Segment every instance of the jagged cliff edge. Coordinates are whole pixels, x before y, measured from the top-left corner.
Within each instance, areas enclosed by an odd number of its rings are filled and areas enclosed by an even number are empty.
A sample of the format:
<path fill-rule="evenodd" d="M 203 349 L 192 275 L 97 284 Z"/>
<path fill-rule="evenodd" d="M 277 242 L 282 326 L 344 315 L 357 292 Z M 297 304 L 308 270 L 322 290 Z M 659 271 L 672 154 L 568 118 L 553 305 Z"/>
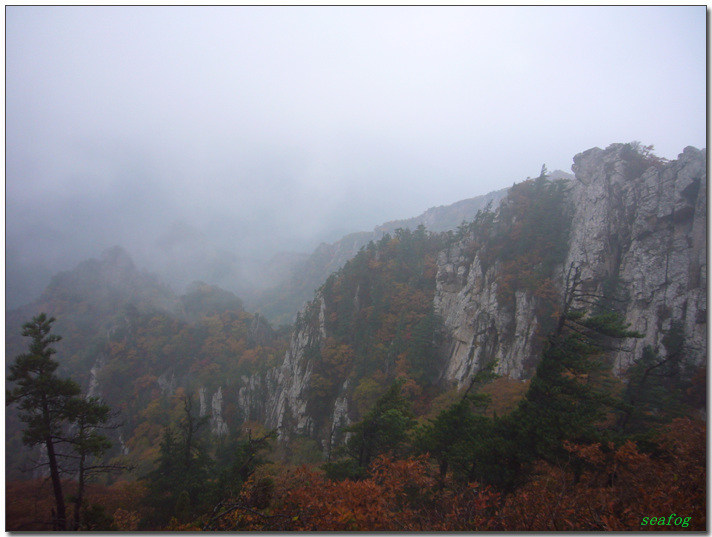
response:
<path fill-rule="evenodd" d="M 603 293 L 603 286 L 613 279 L 630 294 L 623 312 L 632 329 L 645 333 L 644 339 L 632 341 L 628 352 L 620 352 L 613 359 L 619 373 L 649 344 L 662 353 L 661 336 L 675 321 L 684 328 L 687 351 L 699 361 L 707 360 L 706 150 L 687 147 L 677 160 L 640 167 L 642 160 L 630 158 L 630 144 L 614 144 L 603 150 L 596 147 L 575 156 L 572 168 L 576 177 L 567 185 L 566 202 L 573 216 L 565 262 L 557 269 L 558 288 L 562 294 L 568 266 L 580 267 L 582 284 L 593 293 Z M 534 335 L 540 321 L 536 316 L 533 297 L 518 291 L 514 308 L 502 308 L 497 299 L 498 263 L 484 270 L 477 254 L 471 260 L 464 254 L 467 238 L 440 253 L 434 307 L 443 319 L 448 336 L 440 382 L 464 386 L 481 365 L 497 358 L 499 373 L 522 379 L 532 372 L 524 365 L 536 360 L 540 347 Z M 239 394 L 246 415 L 260 416 L 268 427 L 276 428 L 283 439 L 299 433 L 318 437 L 326 451 L 331 439 L 324 431 L 349 423 L 347 379 L 330 412 L 331 427 L 317 429 L 307 404 L 312 365 L 304 350 L 326 339 L 324 320 L 326 304 L 318 292 L 312 302 L 295 330 L 281 366 L 258 378 L 243 378 Z"/>

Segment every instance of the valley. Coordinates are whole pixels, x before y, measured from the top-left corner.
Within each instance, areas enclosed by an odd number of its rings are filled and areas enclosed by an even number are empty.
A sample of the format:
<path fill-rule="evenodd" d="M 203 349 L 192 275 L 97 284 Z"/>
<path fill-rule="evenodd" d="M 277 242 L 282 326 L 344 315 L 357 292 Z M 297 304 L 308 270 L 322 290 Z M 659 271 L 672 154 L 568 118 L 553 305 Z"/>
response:
<path fill-rule="evenodd" d="M 322 245 L 309 256 L 284 256 L 284 265 L 272 267 L 277 285 L 244 298 L 213 283 L 197 281 L 178 293 L 159 276 L 138 268 L 126 250 L 118 246 L 55 277 L 36 301 L 6 313 L 6 367 L 28 347 L 21 326 L 42 312 L 56 319 L 58 375 L 74 379 L 89 396 L 98 397 L 117 412 L 116 426 L 106 432 L 111 444 L 100 460 L 125 470 L 98 476 L 96 498 L 102 498 L 115 529 L 265 529 L 394 530 L 385 520 L 399 520 L 407 530 L 463 530 L 478 516 L 482 528 L 499 529 L 553 529 L 526 511 L 526 498 L 538 493 L 543 511 L 551 507 L 543 481 L 576 484 L 577 494 L 618 495 L 601 483 L 612 457 L 629 462 L 630 486 L 650 486 L 655 459 L 650 433 L 669 439 L 672 422 L 683 436 L 664 449 L 686 450 L 685 469 L 660 466 L 699 488 L 698 450 L 706 407 L 707 308 L 707 254 L 706 151 L 688 147 L 674 161 L 665 161 L 638 144 L 614 144 L 574 155 L 572 174 L 547 172 L 503 190 L 427 211 L 417 218 L 393 222 Z M 380 504 L 370 520 L 353 505 L 336 514 L 317 512 L 302 484 L 309 480 L 321 482 L 319 494 L 367 496 L 377 489 L 387 498 L 395 486 L 419 491 L 401 508 L 402 519 Z M 21 416 L 12 406 L 6 412 L 6 479 L 13 484 L 44 477 L 43 470 L 25 471 L 38 452 L 23 445 Z M 661 488 L 671 502 L 686 502 L 694 528 L 704 527 L 704 496 Z M 603 510 L 600 529 L 635 529 L 631 512 Z M 465 515 L 467 482 L 487 485 L 476 493 L 482 510 Z M 575 530 L 593 524 L 571 495 L 569 521 Z M 571 475 L 556 464 L 575 456 L 581 467 Z M 179 451 L 186 457 L 178 472 L 167 465 Z M 132 495 L 152 499 L 143 506 L 120 499 Z M 67 489 L 72 489 L 72 470 L 67 467 Z"/>

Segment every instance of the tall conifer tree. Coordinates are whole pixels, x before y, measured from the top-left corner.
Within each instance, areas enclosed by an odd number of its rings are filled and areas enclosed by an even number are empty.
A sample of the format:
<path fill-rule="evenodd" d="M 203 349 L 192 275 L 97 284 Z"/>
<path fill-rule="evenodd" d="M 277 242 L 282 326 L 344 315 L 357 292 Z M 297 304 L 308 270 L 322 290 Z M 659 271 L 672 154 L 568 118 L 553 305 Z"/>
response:
<path fill-rule="evenodd" d="M 23 325 L 22 336 L 31 338 L 29 352 L 19 355 L 10 367 L 9 381 L 17 383 L 13 389 L 7 391 L 6 404 L 16 403 L 20 411 L 20 419 L 28 425 L 23 433 L 23 442 L 29 446 L 41 445 L 45 447 L 56 506 L 56 514 L 55 526 L 57 530 L 67 530 L 66 510 L 60 477 L 60 469 L 58 461 L 57 444 L 63 440 L 62 428 L 71 418 L 69 401 L 80 394 L 80 386 L 71 379 L 61 379 L 56 374 L 59 363 L 51 358 L 57 352 L 51 345 L 61 340 L 61 336 L 51 334 L 51 326 L 55 319 L 42 313 Z"/>

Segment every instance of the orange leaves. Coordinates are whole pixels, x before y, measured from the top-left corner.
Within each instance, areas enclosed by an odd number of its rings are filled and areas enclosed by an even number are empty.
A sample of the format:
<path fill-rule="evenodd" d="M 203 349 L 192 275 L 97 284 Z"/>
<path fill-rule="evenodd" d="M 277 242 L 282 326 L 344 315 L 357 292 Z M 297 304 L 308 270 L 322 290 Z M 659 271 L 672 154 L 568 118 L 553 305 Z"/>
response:
<path fill-rule="evenodd" d="M 396 356 L 395 361 L 395 371 L 396 377 L 407 377 L 410 367 L 407 352 L 401 352 Z"/>
<path fill-rule="evenodd" d="M 349 344 L 339 344 L 335 339 L 330 337 L 326 341 L 325 345 L 321 352 L 321 357 L 324 364 L 332 375 L 338 378 L 344 378 L 350 371 L 355 355 L 353 350 Z"/>
<path fill-rule="evenodd" d="M 473 483 L 461 488 L 452 482 L 439 483 L 426 457 L 395 460 L 388 456 L 378 457 L 371 466 L 367 477 L 359 481 L 330 481 L 320 472 L 304 467 L 276 478 L 270 502 L 256 501 L 260 496 L 259 483 L 250 482 L 243 489 L 241 496 L 222 509 L 205 528 L 213 530 L 375 531 L 626 531 L 646 529 L 672 529 L 666 526 L 640 527 L 644 517 L 666 517 L 672 513 L 679 517 L 690 517 L 688 530 L 704 530 L 706 526 L 705 428 L 703 423 L 680 420 L 665 431 L 656 455 L 644 453 L 631 441 L 617 447 L 610 445 L 565 445 L 572 458 L 560 467 L 540 462 L 532 480 L 507 497 Z"/>
<path fill-rule="evenodd" d="M 422 396 L 423 392 L 423 388 L 413 379 L 409 377 L 404 374 L 405 381 L 402 388 L 402 392 L 406 397 L 407 399 L 412 401 L 418 399 Z M 399 373 L 398 369 L 396 373 Z"/>
<path fill-rule="evenodd" d="M 238 363 L 240 367 L 244 367 L 250 369 L 254 368 L 256 366 L 261 362 L 267 362 L 266 350 L 262 347 L 257 347 L 245 350 L 241 355 Z"/>
<path fill-rule="evenodd" d="M 374 464 L 372 475 L 368 480 L 334 482 L 312 473 L 306 474 L 301 481 L 302 485 L 290 490 L 285 497 L 285 505 L 299 512 L 299 520 L 294 529 L 315 529 L 321 531 L 388 531 L 407 530 L 416 531 L 423 528 L 418 523 L 416 513 L 410 508 L 407 490 L 410 486 L 418 488 L 432 483 L 424 475 L 424 460 L 393 461 L 381 456 Z"/>
<path fill-rule="evenodd" d="M 496 521 L 488 515 L 499 495 L 473 485 L 459 494 L 438 490 L 425 457 L 401 460 L 383 456 L 376 459 L 366 480 L 331 482 L 322 473 L 302 467 L 293 473 L 287 473 L 276 480 L 273 503 L 262 511 L 255 509 L 253 498 L 258 487 L 252 481 L 244 488 L 241 496 L 210 521 L 205 528 L 209 530 L 276 531 L 292 530 L 305 531 L 450 531 L 497 528 Z"/>
<path fill-rule="evenodd" d="M 130 532 L 138 530 L 140 519 L 139 514 L 135 511 L 129 511 L 119 508 L 113 514 L 114 521 L 117 531 Z"/>
<path fill-rule="evenodd" d="M 278 479 L 275 485 L 275 499 L 269 508 L 260 513 L 251 507 L 251 498 L 256 489 L 254 483 L 248 483 L 238 501 L 230 508 L 235 510 L 211 529 L 333 531 L 419 531 L 427 528 L 421 513 L 415 509 L 413 503 L 419 492 L 433 486 L 434 480 L 427 475 L 426 462 L 423 458 L 395 461 L 382 456 L 374 463 L 371 476 L 366 480 L 337 482 L 328 480 L 323 474 L 303 467 Z"/>
<path fill-rule="evenodd" d="M 157 378 L 155 375 L 148 374 L 140 376 L 133 383 L 134 392 L 133 390 L 134 397 L 138 397 L 144 394 L 149 391 L 156 389 Z"/>
<path fill-rule="evenodd" d="M 373 481 L 378 484 L 387 496 L 396 500 L 406 498 L 410 492 L 416 491 L 422 494 L 436 485 L 436 480 L 428 471 L 426 456 L 401 460 L 394 460 L 387 456 L 380 456 L 372 463 L 371 474 Z"/>
<path fill-rule="evenodd" d="M 501 376 L 493 380 L 482 388 L 481 392 L 491 396 L 491 402 L 487 409 L 487 415 L 494 415 L 503 416 L 515 409 L 518 403 L 524 396 L 531 381 L 516 380 L 505 376 Z"/>
<path fill-rule="evenodd" d="M 201 348 L 201 354 L 215 361 L 229 357 L 234 357 L 238 356 L 244 352 L 246 348 L 245 338 L 247 335 L 247 330 L 246 323 L 250 321 L 243 315 L 239 313 L 235 314 L 231 312 L 218 315 L 207 316 L 203 318 L 203 324 L 207 331 L 207 336 L 204 341 Z"/>
<path fill-rule="evenodd" d="M 7 531 L 47 531 L 52 529 L 52 523 L 50 514 L 54 506 L 50 485 L 44 480 L 35 480 L 33 481 L 7 481 L 6 486 L 6 511 L 5 518 Z"/>
<path fill-rule="evenodd" d="M 471 483 L 466 489 L 454 494 L 449 494 L 445 490 L 440 501 L 440 509 L 431 517 L 432 521 L 429 531 L 496 531 L 504 529 L 500 524 L 496 509 L 501 500 L 499 494 L 486 487 L 481 487 L 476 483 Z"/>
<path fill-rule="evenodd" d="M 8 481 L 6 485 L 6 531 L 48 531 L 52 529 L 51 513 L 54 506 L 50 484 L 43 479 L 29 481 Z M 94 483 L 88 485 L 86 491 L 87 504 L 97 504 L 105 507 L 105 513 L 113 517 L 113 525 L 117 531 L 137 531 L 144 510 L 143 501 L 146 491 L 142 484 L 120 481 L 110 486 Z M 72 494 L 76 488 L 76 483 L 68 480 L 63 483 L 66 490 Z"/>
<path fill-rule="evenodd" d="M 617 531 L 640 530 L 643 517 L 668 515 L 673 512 L 691 518 L 688 529 L 706 529 L 706 511 L 705 427 L 703 423 L 680 418 L 664 431 L 660 446 L 662 451 L 659 456 L 643 453 L 634 442 L 628 441 L 618 448 L 596 444 L 586 446 L 567 444 L 566 448 L 572 455 L 571 461 L 563 467 L 542 464 L 536 478 L 508 498 L 502 510 L 502 521 L 506 528 L 517 530 L 551 531 L 563 529 Z"/>

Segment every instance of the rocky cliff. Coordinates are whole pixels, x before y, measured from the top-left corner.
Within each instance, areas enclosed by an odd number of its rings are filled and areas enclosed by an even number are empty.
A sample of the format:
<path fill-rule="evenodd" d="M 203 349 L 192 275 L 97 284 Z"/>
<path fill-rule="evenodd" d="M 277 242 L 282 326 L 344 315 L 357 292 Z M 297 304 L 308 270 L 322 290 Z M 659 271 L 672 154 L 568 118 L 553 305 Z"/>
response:
<path fill-rule="evenodd" d="M 297 317 L 293 332 L 274 331 L 262 317 L 241 311 L 241 302 L 233 295 L 210 285 L 196 284 L 179 298 L 155 277 L 138 271 L 126 254 L 115 248 L 99 259 L 83 263 L 74 271 L 58 275 L 39 301 L 7 315 L 6 353 L 11 357 L 23 351 L 20 324 L 41 310 L 58 317 L 65 371 L 88 388 L 90 395 L 103 396 L 123 412 L 128 424 L 119 438 L 122 453 L 141 458 L 136 452 L 146 439 L 133 434 L 151 404 L 182 389 L 198 393 L 201 416 L 209 416 L 212 433 L 231 436 L 246 421 L 257 421 L 276 431 L 282 440 L 304 435 L 318 441 L 324 454 L 338 443 L 344 426 L 359 419 L 394 377 L 408 373 L 412 397 L 426 403 L 443 389 L 466 386 L 483 365 L 497 359 L 499 373 L 521 380 L 532 376 L 561 304 L 570 267 L 578 269 L 581 289 L 591 297 L 604 297 L 644 338 L 627 342 L 628 348 L 612 357 L 618 374 L 649 345 L 664 356 L 663 338 L 674 330 L 683 332 L 686 355 L 702 363 L 707 349 L 706 151 L 687 147 L 675 161 L 667 162 L 632 144 L 615 144 L 603 150 L 595 148 L 574 156 L 574 177 L 533 178 L 512 187 L 496 209 L 474 213 L 472 223 L 452 233 L 400 232 L 369 245 L 318 290 Z M 352 256 L 361 236 L 341 243 L 341 254 Z"/>
<path fill-rule="evenodd" d="M 313 295 L 314 291 L 324 282 L 329 275 L 338 270 L 358 253 L 360 249 L 372 241 L 378 241 L 387 233 L 392 234 L 398 229 L 415 229 L 422 224 L 430 231 L 452 231 L 464 222 L 472 220 L 479 210 L 489 206 L 495 208 L 506 195 L 507 188 L 483 195 L 463 200 L 447 206 L 432 207 L 419 215 L 410 219 L 390 221 L 376 227 L 373 231 L 352 233 L 333 243 L 322 243 L 308 258 L 294 263 L 290 269 L 290 273 L 280 285 L 262 292 L 259 298 L 248 301 L 247 307 L 258 311 L 274 324 L 291 323 L 295 315 Z M 560 177 L 570 175 L 557 170 L 553 173 Z"/>
<path fill-rule="evenodd" d="M 572 217 L 565 260 L 555 271 L 555 284 L 560 297 L 563 292 L 568 267 L 580 267 L 582 285 L 591 295 L 604 296 L 613 285 L 622 296 L 620 300 L 621 311 L 633 329 L 645 334 L 645 338 L 630 342 L 630 352 L 620 351 L 615 358 L 618 372 L 639 355 L 647 344 L 664 354 L 660 340 L 674 321 L 683 324 L 688 352 L 704 358 L 707 346 L 706 333 L 706 151 L 687 147 L 676 161 L 666 162 L 635 151 L 630 144 L 615 144 L 604 150 L 595 148 L 574 156 L 575 179 L 567 186 L 566 203 Z M 449 345 L 444 379 L 462 385 L 482 363 L 497 359 L 499 372 L 519 379 L 531 373 L 526 364 L 532 362 L 540 348 L 542 334 L 536 332 L 542 320 L 535 313 L 536 296 L 523 291 L 516 292 L 514 308 L 503 307 L 496 293 L 501 282 L 501 265 L 496 263 L 483 269 L 479 253 L 469 260 L 464 252 L 472 242 L 466 239 L 440 254 L 435 304 L 447 327 Z"/>
<path fill-rule="evenodd" d="M 298 321 L 283 362 L 278 369 L 268 373 L 268 385 L 272 388 L 268 392 L 268 401 L 265 419 L 267 427 L 276 429 L 281 438 L 287 438 L 290 432 L 309 435 L 314 433 L 314 418 L 307 409 L 308 393 L 312 374 L 313 362 L 309 357 L 309 350 L 318 347 L 326 337 L 325 322 L 325 301 L 317 294 L 315 299 L 304 313 L 305 319 Z"/>
<path fill-rule="evenodd" d="M 582 267 L 582 278 L 600 294 L 605 281 L 615 280 L 627 295 L 623 303 L 623 312 L 631 327 L 646 336 L 634 342 L 634 353 L 618 353 L 617 362 L 622 368 L 648 344 L 664 354 L 661 342 L 662 336 L 676 322 L 684 327 L 687 351 L 704 360 L 707 348 L 707 248 L 706 151 L 688 147 L 675 161 L 667 163 L 653 160 L 651 165 L 630 150 L 628 145 L 617 144 L 604 150 L 595 148 L 575 156 L 573 168 L 577 179 L 571 191 L 571 203 L 576 209 L 567 263 Z"/>
<path fill-rule="evenodd" d="M 522 275 L 539 274 L 543 260 L 534 267 L 512 267 L 505 256 L 493 257 L 493 252 L 505 252 L 507 245 L 488 249 L 483 246 L 482 232 L 466 234 L 438 254 L 436 284 L 433 304 L 445 327 L 440 384 L 465 386 L 482 365 L 496 358 L 499 373 L 522 379 L 532 375 L 557 303 L 562 301 L 570 266 L 580 271 L 581 287 L 589 294 L 617 301 L 618 309 L 634 329 L 646 335 L 615 355 L 616 372 L 620 372 L 649 345 L 664 355 L 662 336 L 676 323 L 684 328 L 686 351 L 698 361 L 706 360 L 706 284 L 706 151 L 689 147 L 674 161 L 667 163 L 630 144 L 614 144 L 604 150 L 595 148 L 574 156 L 575 179 L 558 181 L 561 198 L 559 210 L 567 226 L 564 247 L 535 290 Z M 332 423 L 315 427 L 314 418 L 307 405 L 311 366 L 308 349 L 319 345 L 327 335 L 324 327 L 325 303 L 318 297 L 310 306 L 312 322 L 298 326 L 281 368 L 269 375 L 270 392 L 265 410 L 269 427 L 279 427 L 281 436 L 296 432 L 318 437 L 326 450 L 334 423 L 349 421 L 348 380 L 329 410 L 320 409 L 321 415 L 330 415 Z M 516 231 L 516 218 L 507 214 L 507 199 L 502 208 L 491 215 L 490 224 Z M 513 279 L 511 270 L 519 271 Z"/>

